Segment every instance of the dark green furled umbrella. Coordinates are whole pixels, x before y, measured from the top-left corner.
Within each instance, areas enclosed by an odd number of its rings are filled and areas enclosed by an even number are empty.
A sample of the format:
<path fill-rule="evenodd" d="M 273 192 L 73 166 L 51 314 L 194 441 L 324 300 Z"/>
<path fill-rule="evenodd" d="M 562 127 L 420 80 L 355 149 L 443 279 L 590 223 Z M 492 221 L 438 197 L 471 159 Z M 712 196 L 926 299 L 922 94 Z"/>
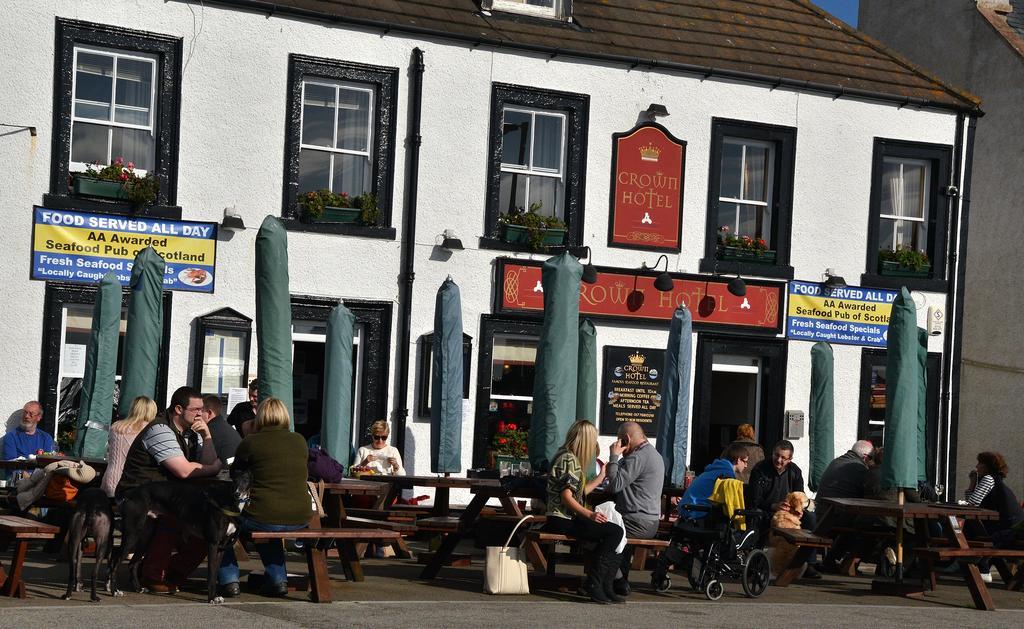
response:
<path fill-rule="evenodd" d="M 917 328 L 918 340 L 917 354 L 920 373 L 918 380 L 918 404 L 917 427 L 917 472 L 919 481 L 927 481 L 927 446 L 926 431 L 927 409 L 927 370 L 928 332 L 922 328 Z"/>
<path fill-rule="evenodd" d="M 460 291 L 456 283 L 449 277 L 442 284 L 436 294 L 432 354 L 431 429 L 430 451 L 432 472 L 436 474 L 458 472 L 462 470 L 461 450 L 462 440 L 463 370 L 463 333 Z"/>
<path fill-rule="evenodd" d="M 321 435 L 321 446 L 331 457 L 347 466 L 354 458 L 351 430 L 353 402 L 352 398 L 354 366 L 353 361 L 353 346 L 355 317 L 344 305 L 340 304 L 333 309 L 328 317 L 325 344 L 324 393 Z"/>
<path fill-rule="evenodd" d="M 834 457 L 834 376 L 833 351 L 829 343 L 819 342 L 811 347 L 811 379 L 809 413 L 810 428 L 809 433 L 810 472 L 809 485 L 812 490 L 817 491 L 823 473 Z"/>
<path fill-rule="evenodd" d="M 597 420 L 597 364 L 596 331 L 592 322 L 587 319 L 582 319 L 579 325 L 579 345 L 578 349 L 577 376 L 576 420 L 584 419 L 596 424 Z"/>
<path fill-rule="evenodd" d="M 529 457 L 534 470 L 546 471 L 575 419 L 576 403 L 580 285 L 583 267 L 570 253 L 566 252 L 545 261 L 542 268 L 542 284 L 544 295 L 544 320 L 536 357 L 532 414 L 528 437 Z"/>
<path fill-rule="evenodd" d="M 663 373 L 662 398 L 659 410 L 659 418 L 656 447 L 665 461 L 666 479 L 672 486 L 682 486 L 684 480 L 688 450 L 690 402 L 690 381 L 692 350 L 692 315 L 685 307 L 679 307 L 674 311 L 670 326 Z"/>
<path fill-rule="evenodd" d="M 107 435 L 112 417 L 122 302 L 121 285 L 114 271 L 110 271 L 100 281 L 92 315 L 92 324 L 83 379 L 78 417 L 74 452 L 76 456 L 101 459 L 105 458 L 107 445 Z"/>
<path fill-rule="evenodd" d="M 279 219 L 273 216 L 267 216 L 260 227 L 256 240 L 256 323 L 258 354 L 258 381 L 260 401 L 272 397 L 280 399 L 286 406 L 294 429 L 291 328 L 292 322 L 289 283 L 287 237 L 285 228 Z"/>
<path fill-rule="evenodd" d="M 918 402 L 921 378 L 918 353 L 920 345 L 916 317 L 916 307 L 909 290 L 903 287 L 893 303 L 888 326 L 886 382 L 886 409 L 884 443 L 885 453 L 881 470 L 881 488 L 898 488 L 898 500 L 901 505 L 904 499 L 903 488 L 917 488 L 918 470 Z M 897 520 L 897 558 L 895 574 L 898 583 L 902 582 L 902 546 L 903 518 L 901 513 Z"/>
<path fill-rule="evenodd" d="M 164 260 L 150 245 L 137 254 L 132 269 L 123 355 L 123 373 L 120 390 L 119 416 L 123 418 L 129 414 L 132 400 L 139 396 L 144 396 L 155 400 L 156 396 L 160 352 L 163 333 L 163 281 L 165 269 Z"/>

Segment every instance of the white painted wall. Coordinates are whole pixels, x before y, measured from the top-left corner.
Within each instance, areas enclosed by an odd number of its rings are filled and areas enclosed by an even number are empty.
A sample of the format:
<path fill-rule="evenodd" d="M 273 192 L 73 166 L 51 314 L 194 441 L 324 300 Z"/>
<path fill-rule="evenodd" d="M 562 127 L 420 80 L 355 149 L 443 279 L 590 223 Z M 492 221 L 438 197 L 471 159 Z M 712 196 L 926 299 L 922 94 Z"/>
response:
<path fill-rule="evenodd" d="M 38 394 L 44 285 L 28 280 L 32 207 L 48 189 L 52 125 L 54 18 L 62 16 L 182 37 L 184 52 L 178 199 L 185 219 L 219 221 L 225 206 L 236 206 L 249 226 L 257 227 L 263 216 L 281 212 L 287 59 L 295 53 L 399 68 L 393 223 L 399 233 L 396 241 L 300 233 L 289 234 L 292 293 L 396 301 L 405 163 L 409 55 L 416 45 L 424 51 L 423 120 L 411 354 L 420 335 L 431 331 L 435 291 L 450 273 L 462 289 L 464 331 L 474 337 L 471 396 L 475 396 L 481 315 L 490 312 L 495 258 L 506 254 L 524 259 L 537 256 L 476 249 L 483 232 L 488 122 L 492 81 L 590 94 L 585 237 L 598 265 L 636 268 L 653 254 L 606 247 L 612 133 L 630 129 L 650 102 L 665 103 L 671 115 L 658 121 L 688 143 L 684 190 L 683 251 L 668 258 L 672 271 L 696 272 L 703 250 L 712 116 L 797 127 L 792 254 L 797 279 L 817 281 L 828 266 L 856 285 L 865 259 L 873 138 L 884 137 L 953 145 L 955 115 L 804 94 L 758 86 L 663 74 L 565 59 L 554 60 L 357 30 L 194 4 L 148 1 L 113 3 L 90 0 L 75 2 L 17 0 L 8 7 L 8 25 L 0 42 L 0 74 L 9 88 L 0 91 L 1 121 L 36 125 L 38 138 L 0 128 L 0 160 L 8 166 L 0 181 L 0 205 L 9 216 L 0 239 L 6 254 L 0 262 L 0 295 L 4 304 L 0 329 L 0 361 L 10 373 L 0 390 L 0 409 L 10 413 Z M 172 390 L 188 378 L 189 326 L 195 317 L 226 306 L 254 316 L 253 276 L 255 228 L 220 243 L 216 295 L 175 294 L 168 383 Z M 837 453 L 844 452 L 856 436 L 861 348 L 835 346 Z M 792 342 L 790 346 L 785 408 L 806 410 L 809 397 L 810 343 Z M 664 346 L 668 326 L 626 327 L 598 322 L 598 345 Z M 411 420 L 407 425 L 406 468 L 411 474 L 429 472 L 429 424 Z M 444 260 L 431 260 L 438 233 L 454 228 L 467 248 Z M 463 432 L 463 466 L 471 464 L 472 425 Z M 798 442 L 795 461 L 807 470 L 806 438 Z M 924 294 L 925 304 L 944 304 L 944 294 Z M 415 410 L 415 373 L 407 406 Z M 391 363 L 394 372 L 397 336 L 392 334 Z M 941 337 L 932 337 L 931 351 L 941 351 Z"/>

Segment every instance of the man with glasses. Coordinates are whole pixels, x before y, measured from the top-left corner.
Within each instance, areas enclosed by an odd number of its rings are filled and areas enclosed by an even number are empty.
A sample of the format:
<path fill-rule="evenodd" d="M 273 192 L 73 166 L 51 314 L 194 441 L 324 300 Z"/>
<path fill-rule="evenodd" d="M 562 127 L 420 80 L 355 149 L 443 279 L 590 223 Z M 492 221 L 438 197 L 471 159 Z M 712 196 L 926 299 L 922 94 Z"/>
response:
<path fill-rule="evenodd" d="M 40 403 L 36 401 L 30 401 L 25 404 L 22 410 L 22 417 L 18 426 L 8 432 L 3 439 L 3 460 L 10 460 L 35 454 L 40 450 L 47 452 L 53 451 L 54 447 L 53 436 L 37 427 L 43 415 L 43 409 Z"/>
<path fill-rule="evenodd" d="M 221 468 L 212 436 L 203 416 L 204 406 L 200 393 L 189 387 L 181 387 L 174 392 L 167 410 L 144 429 L 134 441 L 126 456 L 123 472 L 115 493 L 115 498 L 120 501 L 125 493 L 146 483 L 168 480 L 188 480 L 216 475 Z M 206 546 L 197 538 L 183 539 L 183 527 L 173 516 L 160 516 L 156 534 L 151 542 L 142 565 L 143 584 L 151 590 L 160 593 L 173 593 L 206 556 Z M 173 569 L 169 569 L 172 553 L 176 548 L 179 552 L 174 558 Z"/>
<path fill-rule="evenodd" d="M 771 457 L 762 461 L 753 467 L 747 489 L 746 504 L 747 508 L 757 508 L 771 515 L 780 510 L 789 510 L 789 506 L 785 499 L 790 492 L 805 492 L 805 485 L 801 469 L 793 461 L 794 445 L 789 440 L 781 440 L 775 444 Z M 813 530 L 816 523 L 814 513 L 805 509 L 801 524 L 803 528 Z M 818 579 L 821 575 L 809 564 L 803 578 Z"/>

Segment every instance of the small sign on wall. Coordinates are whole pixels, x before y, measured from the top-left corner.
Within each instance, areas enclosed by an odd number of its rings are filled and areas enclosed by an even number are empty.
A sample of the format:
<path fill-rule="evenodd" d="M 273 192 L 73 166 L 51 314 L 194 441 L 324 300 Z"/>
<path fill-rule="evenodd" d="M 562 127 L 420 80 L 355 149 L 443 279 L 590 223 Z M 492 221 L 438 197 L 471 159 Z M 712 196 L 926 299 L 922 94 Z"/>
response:
<path fill-rule="evenodd" d="M 658 414 L 662 399 L 661 395 L 665 350 L 659 349 L 613 346 L 605 346 L 601 373 L 602 381 L 600 404 L 600 434 L 605 435 L 615 435 L 623 422 L 634 421 L 641 425 L 646 436 L 656 436 Z"/>
<path fill-rule="evenodd" d="M 609 246 L 660 251 L 679 252 L 681 239 L 683 174 L 686 142 L 673 137 L 665 128 L 654 122 L 642 124 L 627 132 L 613 134 L 613 144 L 609 234 Z"/>

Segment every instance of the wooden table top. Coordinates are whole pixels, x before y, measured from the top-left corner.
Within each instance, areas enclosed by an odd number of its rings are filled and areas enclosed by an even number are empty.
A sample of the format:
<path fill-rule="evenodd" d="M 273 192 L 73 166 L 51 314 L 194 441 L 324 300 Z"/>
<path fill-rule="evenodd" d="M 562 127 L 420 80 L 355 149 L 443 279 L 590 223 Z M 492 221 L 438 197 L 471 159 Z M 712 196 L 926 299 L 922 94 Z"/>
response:
<path fill-rule="evenodd" d="M 344 479 L 337 483 L 324 483 L 325 492 L 356 495 L 377 495 L 386 494 L 389 489 L 389 483 L 385 482 L 372 481 L 359 479 Z"/>
<path fill-rule="evenodd" d="M 864 515 L 885 516 L 897 516 L 902 512 L 904 517 L 936 519 L 951 516 L 981 520 L 994 520 L 999 518 L 998 512 L 971 506 L 964 506 L 939 503 L 905 503 L 902 508 L 894 501 L 884 501 L 861 498 L 824 498 L 819 500 L 824 504 L 836 506 L 844 510 Z"/>
<path fill-rule="evenodd" d="M 0 515 L 0 528 L 6 533 L 42 533 L 56 535 L 59 531 L 58 527 L 21 517 L 8 515 Z"/>
<path fill-rule="evenodd" d="M 77 458 L 71 457 L 45 456 L 38 456 L 34 459 L 0 460 L 0 469 L 5 470 L 28 470 L 42 468 L 51 463 L 64 460 L 77 462 L 82 461 L 94 468 L 99 473 L 105 471 L 107 464 L 106 460 L 98 459 Z"/>
<path fill-rule="evenodd" d="M 378 475 L 374 477 L 375 481 L 392 483 L 400 486 L 413 487 L 458 488 L 471 489 L 481 487 L 500 487 L 500 482 L 496 479 L 473 478 L 449 476 L 418 476 L 408 475 L 404 476 L 396 475 Z"/>

